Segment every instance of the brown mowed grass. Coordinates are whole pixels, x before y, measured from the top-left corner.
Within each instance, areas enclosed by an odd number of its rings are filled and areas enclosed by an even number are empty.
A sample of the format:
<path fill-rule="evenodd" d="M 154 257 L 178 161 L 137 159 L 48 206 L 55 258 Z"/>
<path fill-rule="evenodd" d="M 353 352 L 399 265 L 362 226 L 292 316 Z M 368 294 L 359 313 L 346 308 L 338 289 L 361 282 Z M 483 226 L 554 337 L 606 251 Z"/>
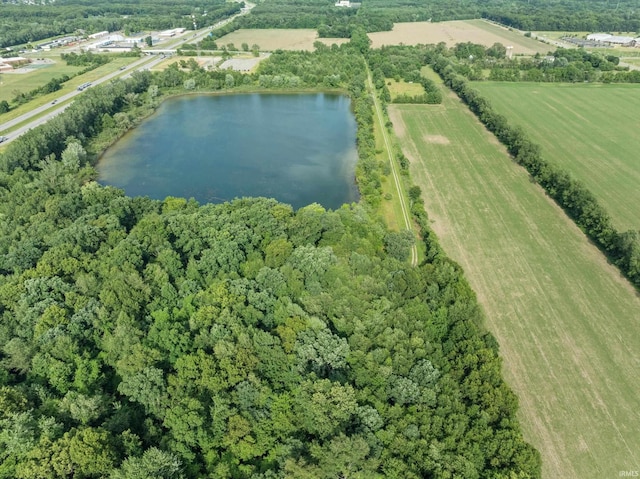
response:
<path fill-rule="evenodd" d="M 436 44 L 443 41 L 449 46 L 453 46 L 458 43 L 470 42 L 490 46 L 496 43 L 501 43 L 506 46 L 513 46 L 513 54 L 520 54 L 531 55 L 538 52 L 543 53 L 547 52 L 551 47 L 533 39 L 525 37 L 520 33 L 480 20 L 473 20 L 469 21 L 427 22 L 399 23 L 394 24 L 393 30 L 389 32 L 378 32 L 369 34 L 374 49 L 386 45 L 397 45 L 401 43 L 406 45 L 427 44 Z"/>
<path fill-rule="evenodd" d="M 244 42 L 251 46 L 256 43 L 262 51 L 273 51 L 278 49 L 285 50 L 314 50 L 313 43 L 319 41 L 327 45 L 347 43 L 350 39 L 342 38 L 318 38 L 317 30 L 311 29 L 241 29 L 222 37 L 215 42 L 219 45 L 225 45 L 232 43 L 239 49 Z"/>

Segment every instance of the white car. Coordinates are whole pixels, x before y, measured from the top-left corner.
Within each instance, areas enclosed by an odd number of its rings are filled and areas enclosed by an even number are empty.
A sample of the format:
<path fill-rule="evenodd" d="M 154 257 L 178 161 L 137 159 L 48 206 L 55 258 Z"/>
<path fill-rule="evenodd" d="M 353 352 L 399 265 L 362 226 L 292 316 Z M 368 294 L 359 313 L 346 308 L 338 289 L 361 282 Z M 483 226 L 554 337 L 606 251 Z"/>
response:
<path fill-rule="evenodd" d="M 0 143 L 4 142 L 4 141 L 8 140 L 8 137 L 4 136 L 0 136 Z"/>

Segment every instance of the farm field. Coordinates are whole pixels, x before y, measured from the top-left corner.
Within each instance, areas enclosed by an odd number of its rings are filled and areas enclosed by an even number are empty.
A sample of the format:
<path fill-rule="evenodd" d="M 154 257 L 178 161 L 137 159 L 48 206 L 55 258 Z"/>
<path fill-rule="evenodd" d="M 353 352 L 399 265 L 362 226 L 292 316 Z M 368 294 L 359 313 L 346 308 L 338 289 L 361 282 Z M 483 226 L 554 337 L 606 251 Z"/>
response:
<path fill-rule="evenodd" d="M 497 111 L 507 116 L 512 123 L 521 125 L 542 148 L 543 158 L 562 166 L 589 188 L 611 215 L 616 227 L 623 231 L 630 229 L 640 229 L 640 175 L 640 137 L 637 133 L 637 119 L 640 114 L 640 85 L 608 85 L 509 83 L 487 82 L 473 84 L 490 102 Z"/>
<path fill-rule="evenodd" d="M 541 452 L 545 479 L 618 477 L 620 470 L 637 469 L 640 462 L 640 417 L 637 369 L 640 364 L 640 297 L 581 232 L 508 155 L 505 150 L 452 93 L 447 93 L 442 105 L 389 105 L 389 113 L 404 153 L 410 158 L 413 181 L 421 187 L 433 228 L 447 254 L 461 264 L 486 313 L 487 325 L 499 341 L 505 377 L 520 399 L 519 415 L 525 437 Z"/>
<path fill-rule="evenodd" d="M 396 23 L 391 32 L 380 32 L 370 33 L 369 36 L 372 41 L 372 48 L 378 48 L 384 45 L 397 45 L 401 43 L 406 45 L 427 44 L 436 44 L 443 41 L 450 47 L 458 43 L 471 42 L 489 46 L 497 42 L 501 43 L 506 46 L 513 46 L 513 54 L 533 55 L 538 52 L 545 53 L 555 48 L 533 39 L 525 37 L 522 33 L 510 30 L 482 20 L 461 21 Z"/>
<path fill-rule="evenodd" d="M 257 44 L 261 51 L 273 51 L 278 49 L 287 50 L 313 50 L 315 41 L 320 41 L 326 45 L 347 43 L 350 39 L 342 38 L 318 38 L 317 30 L 311 29 L 240 29 L 216 40 L 217 45 L 225 45 L 232 43 L 239 49 L 243 42 L 249 45 Z"/>

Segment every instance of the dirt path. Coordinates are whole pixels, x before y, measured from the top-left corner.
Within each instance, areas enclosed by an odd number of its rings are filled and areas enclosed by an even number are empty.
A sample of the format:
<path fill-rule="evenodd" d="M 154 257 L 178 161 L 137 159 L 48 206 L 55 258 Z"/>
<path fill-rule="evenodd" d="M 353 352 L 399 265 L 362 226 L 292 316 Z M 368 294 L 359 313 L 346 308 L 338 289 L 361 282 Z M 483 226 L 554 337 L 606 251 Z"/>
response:
<path fill-rule="evenodd" d="M 392 156 L 390 144 L 385 126 L 383 121 L 383 117 L 381 107 L 375 91 L 370 72 L 368 70 L 368 87 L 374 102 L 375 110 L 383 137 L 384 143 L 391 169 L 392 174 L 396 188 L 402 211 L 403 219 L 406 229 L 413 232 L 411 219 L 402 189 L 395 163 Z M 415 267 L 418 263 L 418 257 L 417 246 L 413 243 L 411 250 L 411 265 Z"/>

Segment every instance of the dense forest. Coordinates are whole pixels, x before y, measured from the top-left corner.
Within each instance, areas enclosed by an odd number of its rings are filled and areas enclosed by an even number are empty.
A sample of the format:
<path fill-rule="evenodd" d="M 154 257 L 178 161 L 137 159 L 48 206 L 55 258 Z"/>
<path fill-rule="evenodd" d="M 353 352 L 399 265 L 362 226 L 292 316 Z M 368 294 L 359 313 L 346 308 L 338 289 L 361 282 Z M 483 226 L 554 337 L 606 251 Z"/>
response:
<path fill-rule="evenodd" d="M 486 18 L 523 30 L 586 31 L 613 31 L 640 32 L 640 6 L 637 0 L 622 0 L 614 2 L 607 0 L 517 0 L 507 3 L 502 0 L 471 0 L 464 2 L 452 2 L 448 0 L 434 0 L 427 2 L 415 0 L 363 0 L 358 8 L 334 7 L 334 0 L 266 0 L 257 3 L 251 14 L 238 18 L 222 32 L 242 28 L 315 28 L 322 37 L 350 37 L 354 27 L 360 27 L 369 32 L 390 30 L 394 22 L 439 21 L 459 19 Z M 63 34 L 69 34 L 81 29 L 90 33 L 103 30 L 124 30 L 134 32 L 151 29 L 161 29 L 177 27 L 193 28 L 193 20 L 200 27 L 214 24 L 218 19 L 238 12 L 242 4 L 234 2 L 227 3 L 221 0 L 119 0 L 115 2 L 93 2 L 89 0 L 59 0 L 42 5 L 16 4 L 3 0 L 0 4 L 0 16 L 3 20 L 3 27 L 0 33 L 0 47 L 12 46 Z"/>
<path fill-rule="evenodd" d="M 328 82 L 351 96 L 359 127 L 359 183 L 376 164 L 371 132 L 371 102 L 366 100 L 366 66 L 358 44 L 308 53 L 278 53 L 253 76 L 175 67 L 156 74 L 146 72 L 87 91 L 62 114 L 9 145 L 0 160 L 0 478 L 255 478 L 536 478 L 541 474 L 538 452 L 524 442 L 516 419 L 517 399 L 501 379 L 497 342 L 483 329 L 480 308 L 459 267 L 444 256 L 431 232 L 417 196 L 412 207 L 422 227 L 427 259 L 415 269 L 405 262 L 409 248 L 402 234 L 390 232 L 373 216 L 369 198 L 331 212 L 313 204 L 297 210 L 268 198 L 245 198 L 218 205 L 198 205 L 194 200 L 131 198 L 118 189 L 97 185 L 91 161 L 96 145 L 132 126 L 143 111 L 153 110 L 165 93 L 198 89 L 279 88 L 286 77 L 324 88 Z"/>

